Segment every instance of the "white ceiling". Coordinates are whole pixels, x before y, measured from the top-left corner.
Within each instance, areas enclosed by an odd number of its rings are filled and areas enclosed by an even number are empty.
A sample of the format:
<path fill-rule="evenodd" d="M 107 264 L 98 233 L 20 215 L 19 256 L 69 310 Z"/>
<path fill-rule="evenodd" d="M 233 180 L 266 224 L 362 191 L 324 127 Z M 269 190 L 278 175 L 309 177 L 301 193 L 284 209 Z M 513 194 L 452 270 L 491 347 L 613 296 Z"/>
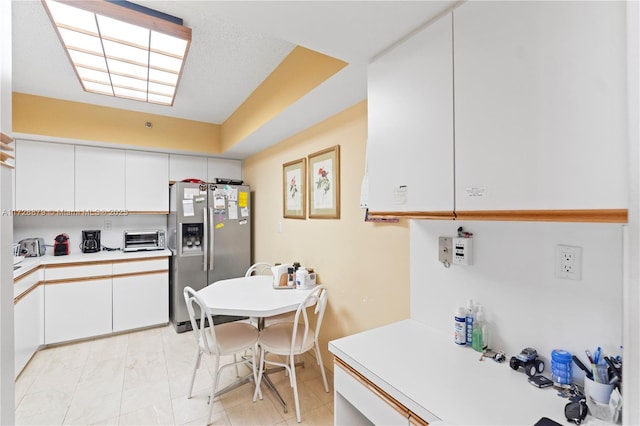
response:
<path fill-rule="evenodd" d="M 192 28 L 192 41 L 174 105 L 167 107 L 83 92 L 40 0 L 12 0 L 13 22 L 13 91 L 129 110 L 220 124 L 250 95 L 296 45 L 302 46 L 344 60 L 350 64 L 267 124 L 225 153 L 226 157 L 245 158 L 328 117 L 366 98 L 366 65 L 371 58 L 452 5 L 454 1 L 206 1 L 140 0 L 134 2 L 182 18 L 185 26 Z"/>

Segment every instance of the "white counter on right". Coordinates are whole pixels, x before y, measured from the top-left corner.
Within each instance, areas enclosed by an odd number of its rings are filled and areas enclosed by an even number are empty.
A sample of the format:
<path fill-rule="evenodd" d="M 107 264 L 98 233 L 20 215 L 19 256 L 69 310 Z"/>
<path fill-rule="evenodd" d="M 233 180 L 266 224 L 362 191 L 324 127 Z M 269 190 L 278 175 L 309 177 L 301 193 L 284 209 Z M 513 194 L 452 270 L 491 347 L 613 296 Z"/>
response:
<path fill-rule="evenodd" d="M 568 400 L 557 396 L 557 391 L 552 388 L 539 389 L 530 384 L 523 370 L 513 371 L 507 362 L 499 363 L 489 359 L 479 361 L 481 354 L 468 347 L 459 347 L 454 344 L 452 335 L 442 333 L 414 320 L 405 320 L 399 322 L 329 342 L 329 349 L 332 353 L 383 391 L 430 424 L 481 425 L 533 425 L 544 416 L 565 425 L 564 408 Z"/>

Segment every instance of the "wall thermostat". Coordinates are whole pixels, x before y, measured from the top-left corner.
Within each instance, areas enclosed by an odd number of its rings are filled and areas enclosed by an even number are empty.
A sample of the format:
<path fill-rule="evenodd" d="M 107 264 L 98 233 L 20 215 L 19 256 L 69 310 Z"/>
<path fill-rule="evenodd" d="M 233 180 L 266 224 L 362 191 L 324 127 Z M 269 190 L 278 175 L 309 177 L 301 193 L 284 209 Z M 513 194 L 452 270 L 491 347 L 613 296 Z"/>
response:
<path fill-rule="evenodd" d="M 463 265 L 472 265 L 473 263 L 472 253 L 473 241 L 471 237 L 454 237 L 453 240 L 453 263 Z"/>
<path fill-rule="evenodd" d="M 439 237 L 438 261 L 448 268 L 453 264 L 464 265 L 473 265 L 473 242 L 471 233 L 463 231 L 462 227 L 458 227 L 458 232 L 456 237 Z"/>

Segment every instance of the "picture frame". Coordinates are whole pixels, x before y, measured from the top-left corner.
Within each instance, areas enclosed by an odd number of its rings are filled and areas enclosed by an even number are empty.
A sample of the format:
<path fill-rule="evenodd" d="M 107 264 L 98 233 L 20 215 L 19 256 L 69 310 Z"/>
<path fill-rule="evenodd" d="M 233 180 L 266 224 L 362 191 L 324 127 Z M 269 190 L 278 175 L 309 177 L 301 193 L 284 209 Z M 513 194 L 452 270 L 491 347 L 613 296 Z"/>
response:
<path fill-rule="evenodd" d="M 283 164 L 283 218 L 306 219 L 306 158 L 302 158 Z"/>
<path fill-rule="evenodd" d="M 338 145 L 308 155 L 309 163 L 308 187 L 309 199 L 309 218 L 330 219 L 340 219 L 340 146 Z"/>

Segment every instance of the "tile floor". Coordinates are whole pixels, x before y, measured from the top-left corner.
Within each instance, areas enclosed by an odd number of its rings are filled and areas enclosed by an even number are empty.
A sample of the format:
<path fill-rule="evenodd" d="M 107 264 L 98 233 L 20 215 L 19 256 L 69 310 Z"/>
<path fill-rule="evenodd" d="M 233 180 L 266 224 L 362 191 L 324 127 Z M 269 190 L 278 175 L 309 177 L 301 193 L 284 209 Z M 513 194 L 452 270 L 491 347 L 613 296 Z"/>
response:
<path fill-rule="evenodd" d="M 186 395 L 196 352 L 196 345 L 192 332 L 177 334 L 170 325 L 162 327 L 48 348 L 37 353 L 16 380 L 16 425 L 117 425 L 205 425 L 207 420 L 212 362 L 208 358 L 197 372 L 192 399 L 187 399 Z M 253 383 L 248 383 L 215 399 L 213 425 L 296 425 L 292 388 L 282 372 L 269 375 L 290 408 L 287 414 L 263 385 L 263 400 L 252 403 Z M 305 356 L 305 367 L 297 369 L 302 420 L 302 424 L 333 425 L 333 376 L 327 373 L 331 391 L 325 394 L 319 369 L 312 354 L 308 352 Z M 222 386 L 235 380 L 235 370 L 229 367 L 221 378 Z M 250 369 L 242 366 L 241 375 Z"/>

